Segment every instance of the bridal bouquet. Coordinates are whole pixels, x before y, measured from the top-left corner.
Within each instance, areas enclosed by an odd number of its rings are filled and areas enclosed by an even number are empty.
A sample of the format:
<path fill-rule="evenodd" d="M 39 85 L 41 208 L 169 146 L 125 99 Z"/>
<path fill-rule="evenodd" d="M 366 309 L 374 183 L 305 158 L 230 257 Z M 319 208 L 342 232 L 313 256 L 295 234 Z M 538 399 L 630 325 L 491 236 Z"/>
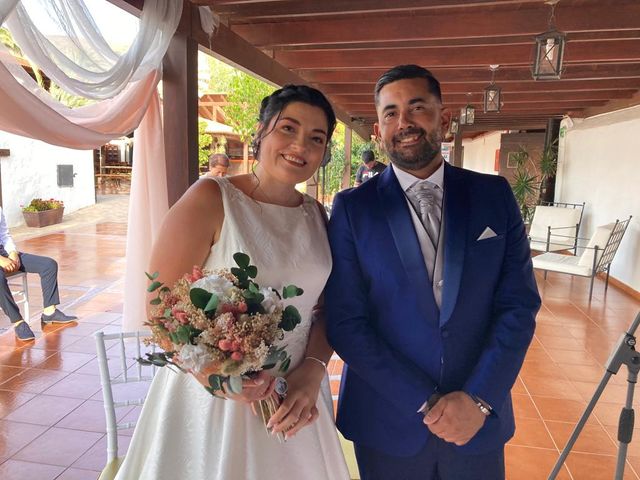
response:
<path fill-rule="evenodd" d="M 285 306 L 281 300 L 301 295 L 304 291 L 294 285 L 285 286 L 281 293 L 270 287 L 259 286 L 254 280 L 258 272 L 256 266 L 250 264 L 250 257 L 242 252 L 233 255 L 236 267 L 214 271 L 204 270 L 197 266 L 178 280 L 171 289 L 157 280 L 158 273 L 147 274 L 150 281 L 148 292 L 158 292 L 152 302 L 151 316 L 145 324 L 150 327 L 152 335 L 149 343 L 158 345 L 164 352 L 147 353 L 145 359 L 138 359 L 142 364 L 159 366 L 172 365 L 182 370 L 208 379 L 209 386 L 205 388 L 216 397 L 221 390 L 236 394 L 242 392 L 242 380 L 261 370 L 275 368 L 279 363 L 279 371 L 283 373 L 289 369 L 290 359 L 285 346 L 276 346 L 276 342 L 282 339 L 285 331 L 292 331 L 301 321 L 299 311 L 292 305 Z M 278 406 L 277 401 L 262 401 L 259 409 L 265 424 Z M 281 395 L 285 393 L 286 382 L 280 378 L 279 386 Z"/>

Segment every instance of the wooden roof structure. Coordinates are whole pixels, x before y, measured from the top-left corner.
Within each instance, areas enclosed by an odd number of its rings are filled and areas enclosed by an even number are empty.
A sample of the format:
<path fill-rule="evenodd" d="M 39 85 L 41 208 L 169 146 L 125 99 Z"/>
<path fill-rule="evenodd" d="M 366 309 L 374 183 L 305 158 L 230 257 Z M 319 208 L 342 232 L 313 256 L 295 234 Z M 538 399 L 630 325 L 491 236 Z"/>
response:
<path fill-rule="evenodd" d="M 441 82 L 445 104 L 456 111 L 467 103 L 468 93 L 476 110 L 476 129 L 491 130 L 545 127 L 548 118 L 567 114 L 577 116 L 640 102 L 640 3 L 636 0 L 560 0 L 555 9 L 555 25 L 568 36 L 562 80 L 534 81 L 532 75 L 534 36 L 547 30 L 551 7 L 542 0 L 275 0 L 190 0 L 194 5 L 209 5 L 232 32 L 278 64 L 326 93 L 334 104 L 347 115 L 353 126 L 371 125 L 375 120 L 372 92 L 376 80 L 388 68 L 401 63 L 416 63 L 430 69 Z M 494 80 L 502 88 L 504 104 L 501 113 L 482 113 L 482 93 L 491 80 L 490 64 L 500 64 Z"/>
<path fill-rule="evenodd" d="M 169 197 L 172 202 L 197 178 L 197 49 L 202 50 L 273 84 L 308 83 L 322 90 L 333 103 L 338 118 L 362 137 L 369 138 L 376 117 L 373 102 L 373 88 L 378 77 L 386 70 L 398 64 L 415 63 L 430 69 L 441 82 L 445 105 L 455 111 L 465 105 L 469 94 L 476 111 L 475 123 L 456 136 L 456 144 L 465 135 L 494 130 L 543 130 L 550 120 L 567 115 L 582 117 L 640 104 L 640 0 L 560 0 L 555 9 L 555 26 L 567 35 L 564 68 L 561 80 L 534 81 L 531 74 L 535 36 L 548 30 L 551 8 L 542 0 L 185 0 L 182 20 L 165 58 L 163 75 L 165 138 L 167 157 L 175 160 L 168 165 Z M 502 88 L 504 105 L 500 113 L 482 113 L 482 93 L 491 80 L 491 64 L 501 65 L 495 74 L 495 83 Z M 198 6 L 209 6 L 222 21 L 211 39 L 200 27 Z M 138 16 L 145 0 L 108 0 Z"/>

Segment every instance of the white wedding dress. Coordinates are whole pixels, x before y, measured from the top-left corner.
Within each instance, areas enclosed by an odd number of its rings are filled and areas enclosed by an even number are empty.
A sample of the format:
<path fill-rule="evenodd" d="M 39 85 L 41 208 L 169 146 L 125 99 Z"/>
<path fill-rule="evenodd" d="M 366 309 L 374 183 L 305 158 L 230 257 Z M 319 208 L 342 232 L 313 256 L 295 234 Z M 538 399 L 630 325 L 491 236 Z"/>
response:
<path fill-rule="evenodd" d="M 318 402 L 319 418 L 285 443 L 280 443 L 266 432 L 260 419 L 254 416 L 247 404 L 214 398 L 191 376 L 164 368 L 155 376 L 126 456 L 116 480 L 346 480 L 349 476 L 334 423 L 332 400 L 327 376 L 323 382 Z M 304 295 L 286 301 L 297 306 L 303 321 L 291 332 L 287 332 L 283 341 L 292 357 L 291 371 L 303 360 L 311 322 L 311 310 L 320 295 L 331 269 L 331 258 L 324 221 L 315 201 L 306 195 L 300 207 L 285 207 L 253 201 L 225 178 L 216 178 L 222 192 L 225 216 L 219 240 L 212 248 L 204 267 L 211 269 L 235 266 L 232 256 L 235 252 L 246 252 L 258 269 L 257 284 L 280 289 L 289 284 L 295 284 L 304 290 Z"/>

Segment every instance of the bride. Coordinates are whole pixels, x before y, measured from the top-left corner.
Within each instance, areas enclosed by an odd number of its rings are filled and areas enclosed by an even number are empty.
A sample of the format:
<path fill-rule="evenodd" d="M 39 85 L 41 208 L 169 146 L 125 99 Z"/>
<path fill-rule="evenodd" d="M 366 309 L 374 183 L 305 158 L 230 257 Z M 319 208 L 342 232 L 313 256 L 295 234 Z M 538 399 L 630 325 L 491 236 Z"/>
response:
<path fill-rule="evenodd" d="M 211 269 L 232 267 L 234 252 L 246 252 L 258 269 L 257 283 L 279 288 L 293 283 L 305 291 L 290 302 L 297 307 L 303 322 L 281 340 L 292 358 L 287 380 L 289 393 L 272 419 L 274 432 L 285 432 L 288 441 L 282 443 L 267 433 L 261 420 L 252 413 L 250 403 L 272 394 L 273 378 L 268 371 L 245 383 L 242 395 L 226 395 L 227 400 L 211 396 L 193 376 L 162 368 L 154 379 L 123 464 L 116 478 L 120 480 L 172 480 L 180 478 L 192 480 L 294 480 L 345 480 L 349 476 L 334 424 L 326 366 L 332 351 L 326 340 L 323 315 L 312 315 L 331 269 L 331 260 L 322 208 L 314 199 L 297 191 L 295 185 L 310 178 L 319 167 L 336 124 L 335 113 L 321 92 L 306 86 L 288 85 L 262 100 L 253 154 L 259 162 L 253 174 L 219 178 L 205 178 L 193 185 L 168 213 L 153 249 L 150 271 L 160 271 L 160 280 L 169 286 L 196 264 Z"/>

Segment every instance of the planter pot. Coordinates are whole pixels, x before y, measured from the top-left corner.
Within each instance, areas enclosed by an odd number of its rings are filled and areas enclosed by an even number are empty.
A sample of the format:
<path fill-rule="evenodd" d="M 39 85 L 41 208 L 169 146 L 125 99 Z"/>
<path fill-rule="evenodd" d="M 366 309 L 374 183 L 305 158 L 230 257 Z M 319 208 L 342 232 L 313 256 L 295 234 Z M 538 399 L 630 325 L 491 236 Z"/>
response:
<path fill-rule="evenodd" d="M 63 215 L 64 208 L 59 208 L 43 211 L 35 212 L 23 211 L 23 216 L 28 227 L 42 227 L 59 223 L 61 223 Z"/>

